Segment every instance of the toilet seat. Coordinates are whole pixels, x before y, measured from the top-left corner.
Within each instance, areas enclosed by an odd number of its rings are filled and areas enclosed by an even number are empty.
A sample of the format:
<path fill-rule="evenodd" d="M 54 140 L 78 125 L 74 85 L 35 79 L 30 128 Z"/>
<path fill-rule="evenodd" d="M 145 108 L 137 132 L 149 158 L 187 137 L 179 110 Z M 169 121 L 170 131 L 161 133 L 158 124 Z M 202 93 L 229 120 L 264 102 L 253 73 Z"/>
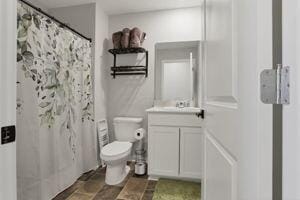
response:
<path fill-rule="evenodd" d="M 122 158 L 130 154 L 132 146 L 132 143 L 128 142 L 124 142 L 117 141 L 113 142 L 104 146 L 101 152 L 101 155 L 100 155 L 102 159 L 107 161 L 110 160 L 117 160 Z"/>

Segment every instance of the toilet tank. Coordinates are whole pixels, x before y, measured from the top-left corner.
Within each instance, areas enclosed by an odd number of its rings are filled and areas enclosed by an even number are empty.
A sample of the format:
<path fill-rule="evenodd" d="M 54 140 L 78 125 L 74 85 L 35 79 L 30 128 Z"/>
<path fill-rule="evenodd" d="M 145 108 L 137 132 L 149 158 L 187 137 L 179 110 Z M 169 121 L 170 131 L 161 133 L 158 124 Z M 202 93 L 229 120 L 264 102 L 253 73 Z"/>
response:
<path fill-rule="evenodd" d="M 115 137 L 117 141 L 124 141 L 131 142 L 135 142 L 136 140 L 134 137 L 134 131 L 142 127 L 142 124 L 143 118 L 124 117 L 116 117 L 118 118 L 114 118 L 114 123 L 113 121 L 114 127 Z"/>

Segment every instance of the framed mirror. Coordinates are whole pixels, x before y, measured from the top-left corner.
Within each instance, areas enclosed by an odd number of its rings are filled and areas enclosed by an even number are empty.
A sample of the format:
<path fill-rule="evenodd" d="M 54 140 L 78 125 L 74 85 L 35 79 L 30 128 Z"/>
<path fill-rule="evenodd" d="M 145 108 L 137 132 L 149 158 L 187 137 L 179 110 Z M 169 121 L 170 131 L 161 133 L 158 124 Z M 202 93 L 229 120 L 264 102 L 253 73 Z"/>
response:
<path fill-rule="evenodd" d="M 194 105 L 197 99 L 197 93 L 196 88 L 198 82 L 197 77 L 198 68 L 199 62 L 199 51 L 200 41 L 189 41 L 187 42 L 180 42 L 158 43 L 155 46 L 156 53 L 155 64 L 155 102 L 160 103 L 168 102 L 173 101 L 185 101 L 190 103 L 190 105 Z"/>

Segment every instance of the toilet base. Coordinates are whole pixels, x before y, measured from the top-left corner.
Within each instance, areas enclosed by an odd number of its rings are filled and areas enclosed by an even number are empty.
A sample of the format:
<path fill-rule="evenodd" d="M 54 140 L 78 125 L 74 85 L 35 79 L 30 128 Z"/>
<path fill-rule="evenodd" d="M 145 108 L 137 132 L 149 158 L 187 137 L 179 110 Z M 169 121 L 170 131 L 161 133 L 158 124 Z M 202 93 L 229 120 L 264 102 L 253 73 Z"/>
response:
<path fill-rule="evenodd" d="M 128 174 L 130 170 L 130 167 L 126 165 L 126 162 L 124 162 L 124 165 L 107 165 L 106 172 L 105 180 L 106 184 L 111 185 L 115 185 L 120 183 L 125 179 Z"/>

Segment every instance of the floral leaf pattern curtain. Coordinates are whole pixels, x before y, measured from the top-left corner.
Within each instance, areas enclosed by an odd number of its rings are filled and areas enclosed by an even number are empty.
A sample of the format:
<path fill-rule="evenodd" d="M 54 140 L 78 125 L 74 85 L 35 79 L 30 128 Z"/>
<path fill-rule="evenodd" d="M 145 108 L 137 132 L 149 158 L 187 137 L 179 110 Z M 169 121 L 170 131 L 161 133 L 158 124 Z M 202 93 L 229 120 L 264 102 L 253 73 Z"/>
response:
<path fill-rule="evenodd" d="M 17 48 L 18 78 L 17 87 L 17 128 L 19 133 L 17 147 L 19 199 L 29 200 L 47 200 L 52 198 L 75 181 L 81 173 L 97 165 L 94 121 L 93 90 L 91 58 L 91 43 L 83 39 L 27 6 L 19 2 L 18 7 L 17 27 L 18 25 Z"/>

